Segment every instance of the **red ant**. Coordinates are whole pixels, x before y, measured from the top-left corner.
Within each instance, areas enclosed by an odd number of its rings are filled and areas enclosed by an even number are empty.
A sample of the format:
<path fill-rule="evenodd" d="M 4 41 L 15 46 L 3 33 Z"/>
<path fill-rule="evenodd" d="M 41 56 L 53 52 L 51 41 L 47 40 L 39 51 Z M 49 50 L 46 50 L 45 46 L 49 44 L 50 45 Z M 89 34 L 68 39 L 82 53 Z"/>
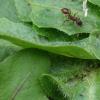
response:
<path fill-rule="evenodd" d="M 68 19 L 73 20 L 71 21 L 76 22 L 77 25 L 81 27 L 83 23 L 82 22 L 80 19 L 81 18 L 76 17 L 74 13 L 74 16 L 71 15 L 71 13 L 70 9 L 66 8 L 62 8 L 61 11 L 64 15 L 68 17 Z"/>

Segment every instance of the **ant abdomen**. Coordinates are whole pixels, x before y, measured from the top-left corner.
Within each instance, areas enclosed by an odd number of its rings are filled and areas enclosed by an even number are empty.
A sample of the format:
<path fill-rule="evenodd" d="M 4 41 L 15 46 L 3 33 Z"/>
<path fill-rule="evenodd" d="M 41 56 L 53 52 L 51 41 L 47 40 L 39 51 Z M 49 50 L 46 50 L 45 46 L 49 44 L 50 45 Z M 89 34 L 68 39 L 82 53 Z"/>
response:
<path fill-rule="evenodd" d="M 81 20 L 79 18 L 76 22 L 76 23 L 78 26 L 82 26 L 83 24 Z"/>

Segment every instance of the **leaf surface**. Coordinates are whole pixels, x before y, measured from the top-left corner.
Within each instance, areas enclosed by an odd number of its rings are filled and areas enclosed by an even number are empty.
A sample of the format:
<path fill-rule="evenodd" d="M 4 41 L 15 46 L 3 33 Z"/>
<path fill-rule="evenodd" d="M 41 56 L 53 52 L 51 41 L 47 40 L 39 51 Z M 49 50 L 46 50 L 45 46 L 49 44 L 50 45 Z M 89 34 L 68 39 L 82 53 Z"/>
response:
<path fill-rule="evenodd" d="M 18 45 L 22 46 L 26 48 L 37 48 L 49 51 L 55 53 L 66 56 L 73 57 L 88 59 L 99 59 L 100 56 L 99 56 L 97 52 L 99 52 L 100 48 L 98 47 L 99 43 L 98 44 L 99 39 L 100 38 L 95 35 L 91 35 L 87 38 L 77 41 L 68 42 L 66 41 L 59 41 L 61 42 L 54 40 L 56 41 L 49 41 L 43 37 L 42 38 L 38 36 L 38 34 L 40 31 L 35 28 L 31 28 L 31 27 L 32 26 L 21 23 L 15 23 L 8 20 L 4 18 L 0 20 L 0 36 L 4 39 L 8 40 Z"/>
<path fill-rule="evenodd" d="M 100 80 L 100 76 L 99 74 L 100 70 L 99 65 L 100 63 L 98 61 L 90 60 L 90 61 L 88 60 L 72 59 L 61 57 L 58 58 L 60 59 L 53 59 L 53 63 L 54 62 L 52 67 L 51 72 L 50 74 L 45 74 L 41 77 L 40 82 L 41 80 L 41 86 L 43 89 L 45 93 L 48 97 L 50 97 L 55 100 L 99 100 L 100 98 L 99 92 L 100 90 L 99 86 Z M 59 96 L 60 93 L 60 98 Z"/>
<path fill-rule="evenodd" d="M 6 17 L 6 18 L 10 19 L 10 20 L 15 22 L 19 22 L 19 20 L 17 16 L 16 8 L 14 2 L 14 0 L 0 0 L 0 18 Z"/>
<path fill-rule="evenodd" d="M 82 9 L 83 4 L 82 0 L 73 1 L 71 0 L 65 1 L 67 0 L 54 0 L 56 1 L 52 0 L 29 0 L 28 2 L 31 4 L 32 8 L 31 18 L 33 23 L 39 27 L 48 28 L 55 28 L 66 33 L 66 34 L 70 35 L 78 33 L 91 33 L 96 31 L 100 31 L 99 28 L 100 30 L 99 26 L 100 20 L 99 21 L 100 17 L 99 8 L 95 8 L 93 4 L 92 7 L 90 3 L 88 5 L 88 16 L 86 17 L 84 17 L 83 7 Z M 64 16 L 64 15 L 61 11 L 62 8 L 67 8 L 71 10 L 71 14 L 73 17 L 75 13 L 76 15 L 76 17 L 80 18 L 83 24 L 82 27 L 78 26 L 75 22 L 74 24 L 73 21 L 69 19 L 67 18 L 69 17 Z M 67 21 L 64 23 L 65 20 L 70 20 L 68 21 Z"/>
<path fill-rule="evenodd" d="M 23 48 L 20 47 L 15 45 L 8 41 L 1 39 L 0 40 L 0 62 L 4 60 L 11 55 L 15 54 L 15 53 Z"/>
<path fill-rule="evenodd" d="M 39 85 L 38 80 L 38 79 L 42 73 L 47 73 L 50 65 L 50 61 L 47 55 L 46 56 L 43 52 L 34 50 L 32 49 L 26 49 L 28 50 L 23 50 L 19 52 L 15 55 L 11 56 L 1 63 L 0 64 L 0 100 L 18 100 L 48 100 L 47 98 L 42 92 Z"/>
<path fill-rule="evenodd" d="M 29 16 L 31 12 L 31 9 L 29 4 L 27 4 L 29 3 L 25 1 L 27 0 L 14 0 L 15 2 L 15 4 L 17 11 L 18 16 L 21 21 L 27 22 L 31 22 L 31 20 Z"/>
<path fill-rule="evenodd" d="M 90 2 L 94 4 L 99 6 L 100 8 L 100 0 L 89 0 Z"/>

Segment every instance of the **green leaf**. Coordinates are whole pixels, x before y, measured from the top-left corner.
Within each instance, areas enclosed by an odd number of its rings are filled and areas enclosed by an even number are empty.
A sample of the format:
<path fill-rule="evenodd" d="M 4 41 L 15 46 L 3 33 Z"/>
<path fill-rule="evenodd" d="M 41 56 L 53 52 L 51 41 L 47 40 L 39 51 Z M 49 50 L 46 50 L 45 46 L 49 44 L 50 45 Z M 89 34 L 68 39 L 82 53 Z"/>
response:
<path fill-rule="evenodd" d="M 90 0 L 88 1 L 94 4 L 99 6 L 100 8 L 100 0 Z"/>
<path fill-rule="evenodd" d="M 25 1 L 27 0 L 15 0 L 15 4 L 17 11 L 18 16 L 21 21 L 27 22 L 31 22 L 31 20 L 29 16 L 29 15 L 31 11 L 30 5 Z"/>
<path fill-rule="evenodd" d="M 55 28 L 61 31 L 65 32 L 65 33 L 70 35 L 78 33 L 91 33 L 97 31 L 97 30 L 100 31 L 99 25 L 100 21 L 99 18 L 100 20 L 100 15 L 99 11 L 100 9 L 98 8 L 99 9 L 95 8 L 91 8 L 95 5 L 90 6 L 90 3 L 88 6 L 88 16 L 86 17 L 84 17 L 84 13 L 82 8 L 83 2 L 79 0 L 75 1 L 67 0 L 69 1 L 64 0 L 66 1 L 56 0 L 57 1 L 52 0 L 48 1 L 50 0 L 29 0 L 28 2 L 31 4 L 32 8 L 31 18 L 33 23 L 39 27 L 48 28 Z M 77 25 L 75 25 L 77 24 L 72 22 L 74 21 L 67 21 L 64 23 L 65 20 L 68 20 L 61 11 L 62 8 L 67 8 L 71 10 L 73 16 L 76 12 L 77 13 L 76 16 L 80 16 L 79 17 L 82 21 L 83 22 L 83 26 L 81 27 Z M 96 9 L 96 13 L 95 11 Z"/>
<path fill-rule="evenodd" d="M 59 85 L 55 78 L 56 77 L 53 77 L 47 74 L 48 75 L 45 74 L 43 75 L 42 75 L 40 79 L 41 87 L 46 95 L 47 95 L 50 100 L 67 100 L 67 96 L 66 98 L 61 90 L 60 91 Z"/>
<path fill-rule="evenodd" d="M 15 23 L 8 20 L 4 18 L 0 19 L 0 34 L 1 38 L 8 40 L 18 45 L 22 46 L 26 48 L 31 48 L 29 47 L 42 49 L 44 50 L 66 56 L 73 57 L 88 59 L 99 59 L 100 56 L 99 56 L 97 52 L 100 50 L 100 48 L 95 48 L 95 45 L 100 45 L 96 43 L 98 42 L 96 41 L 99 41 L 99 37 L 96 37 L 94 34 L 93 36 L 91 35 L 87 38 L 77 41 L 70 42 L 60 41 L 62 42 L 56 41 L 49 41 L 44 38 L 40 38 L 38 35 L 38 34 L 40 31 L 34 28 L 30 28 L 32 27 L 29 25 L 28 25 L 21 23 Z"/>
<path fill-rule="evenodd" d="M 7 20 L 9 19 L 1 18 L 0 21 L 0 28 L 1 38 L 3 38 L 7 40 L 11 40 L 10 41 L 15 43 L 16 44 L 20 45 L 24 47 L 30 47 L 30 44 L 32 47 L 32 41 L 34 44 L 34 37 L 37 35 L 33 32 L 32 28 L 27 25 L 25 25 L 22 23 L 15 23 L 11 21 Z"/>
<path fill-rule="evenodd" d="M 7 18 L 15 22 L 18 22 L 19 21 L 17 16 L 16 9 L 14 2 L 14 0 L 0 0 L 0 18 L 6 17 Z"/>
<path fill-rule="evenodd" d="M 33 26 L 33 30 L 35 31 L 36 29 L 36 32 L 40 38 L 43 38 L 49 42 L 63 42 L 61 41 L 66 42 L 75 42 L 75 41 L 84 39 L 88 37 L 89 37 L 89 33 L 83 33 L 75 34 L 70 36 L 66 34 L 63 32 L 59 31 L 55 29 L 47 28 L 48 29 L 44 28 L 39 28 L 34 25 Z"/>
<path fill-rule="evenodd" d="M 20 100 L 48 100 L 46 96 L 42 93 L 42 89 L 41 91 L 38 81 L 38 77 L 39 78 L 41 74 L 46 73 L 47 73 L 50 65 L 50 61 L 48 57 L 44 52 L 31 49 L 27 49 L 19 52 L 15 55 L 10 57 L 1 63 L 0 64 L 0 100 L 9 100 L 7 99 L 15 100 L 13 99 Z"/>
<path fill-rule="evenodd" d="M 50 75 L 48 74 L 46 74 L 42 76 L 40 82 L 41 80 L 41 86 L 43 89 L 45 94 L 49 97 L 50 97 L 55 100 L 99 100 L 100 98 L 99 92 L 100 90 L 99 86 L 100 80 L 100 70 L 99 66 L 100 62 L 93 60 L 85 60 L 75 59 L 60 57 L 56 56 L 52 61 L 53 61 L 52 67 Z M 61 99 L 59 98 L 63 96 L 64 99 Z M 60 59 L 55 59 L 55 58 L 59 58 Z M 58 96 L 60 93 L 60 97 Z"/>
<path fill-rule="evenodd" d="M 11 55 L 15 54 L 16 52 L 22 49 L 22 48 L 11 43 L 5 40 L 0 39 L 0 62 L 3 61 L 3 60 Z"/>

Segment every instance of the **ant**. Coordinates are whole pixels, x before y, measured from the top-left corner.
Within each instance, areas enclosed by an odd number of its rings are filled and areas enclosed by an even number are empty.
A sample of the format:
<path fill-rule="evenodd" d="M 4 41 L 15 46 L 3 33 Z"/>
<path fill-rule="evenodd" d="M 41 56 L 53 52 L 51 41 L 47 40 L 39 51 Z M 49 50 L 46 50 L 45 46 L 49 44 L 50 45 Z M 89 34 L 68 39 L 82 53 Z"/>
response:
<path fill-rule="evenodd" d="M 75 16 L 76 15 L 75 13 L 73 17 L 73 15 L 71 15 L 71 10 L 67 8 L 62 8 L 61 11 L 67 18 L 68 16 L 68 19 L 73 20 L 71 21 L 76 22 L 77 25 L 81 27 L 83 24 L 81 20 L 79 20 L 81 19 Z"/>

